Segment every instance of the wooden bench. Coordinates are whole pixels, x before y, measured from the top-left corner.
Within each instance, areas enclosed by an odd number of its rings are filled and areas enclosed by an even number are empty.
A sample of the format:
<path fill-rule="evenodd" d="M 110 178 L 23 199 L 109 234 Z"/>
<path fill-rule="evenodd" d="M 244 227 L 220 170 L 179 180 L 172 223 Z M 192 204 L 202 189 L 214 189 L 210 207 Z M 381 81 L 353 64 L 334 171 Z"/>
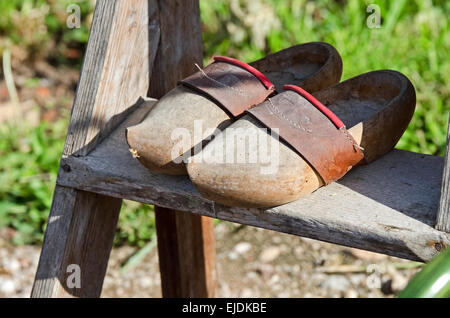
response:
<path fill-rule="evenodd" d="M 440 157 L 395 150 L 370 165 L 356 168 L 341 180 L 293 203 L 270 209 L 249 209 L 225 207 L 202 198 L 187 177 L 163 175 L 149 172 L 131 156 L 125 141 L 125 128 L 140 121 L 156 101 L 147 97 L 159 98 L 176 85 L 178 80 L 196 71 L 194 64 L 202 62 L 201 24 L 198 0 L 97 0 L 90 37 L 75 99 L 39 264 L 31 297 L 96 297 L 100 295 L 119 214 L 122 198 L 155 205 L 157 235 L 163 297 L 212 297 L 216 286 L 215 249 L 212 219 L 216 218 L 419 261 L 428 261 L 450 244 L 449 179 L 448 150 L 445 161 Z M 69 264 L 78 264 L 81 270 L 81 288 L 68 288 L 67 281 Z M 444 180 L 441 184 L 444 165 Z"/>

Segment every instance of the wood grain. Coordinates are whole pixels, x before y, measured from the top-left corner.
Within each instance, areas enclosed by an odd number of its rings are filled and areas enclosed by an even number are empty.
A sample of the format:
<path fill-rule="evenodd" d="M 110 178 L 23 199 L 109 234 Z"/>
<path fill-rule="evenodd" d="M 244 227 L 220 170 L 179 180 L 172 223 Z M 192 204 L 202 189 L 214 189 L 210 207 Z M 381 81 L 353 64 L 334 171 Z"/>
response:
<path fill-rule="evenodd" d="M 85 155 L 125 117 L 133 109 L 132 105 L 147 93 L 149 78 L 149 47 L 159 42 L 159 32 L 155 31 L 155 39 L 149 41 L 149 20 L 157 18 L 157 8 L 146 0 L 121 1 L 99 0 L 96 5 L 89 41 L 73 107 L 63 158 L 72 155 L 81 157 Z M 62 187 L 57 185 L 55 191 L 38 268 L 31 297 L 99 297 L 113 240 L 122 199 Z M 70 288 L 68 282 L 71 272 L 67 270 L 70 264 L 78 265 L 80 269 L 81 288 Z M 65 165 L 62 160 L 60 171 L 70 172 L 70 167 Z M 158 29 L 150 20 L 151 28 Z"/>
<path fill-rule="evenodd" d="M 436 229 L 450 233 L 450 158 L 449 160 L 450 152 L 450 117 L 449 120 L 449 125 L 447 135 L 447 142 L 445 159 L 443 171 L 440 202 L 438 213 L 436 221 Z"/>
<path fill-rule="evenodd" d="M 215 243 L 214 232 L 210 230 L 213 228 L 213 219 L 176 211 L 160 207 L 154 207 L 157 211 L 156 224 L 158 235 L 158 249 L 161 272 L 163 297 L 210 297 L 214 296 L 217 281 L 217 277 L 215 259 Z M 177 231 L 167 231 L 167 224 L 171 224 Z"/>
<path fill-rule="evenodd" d="M 168 1 L 162 0 L 158 0 L 160 28 L 161 32 L 159 46 L 156 56 L 153 68 L 148 96 L 155 98 L 160 98 L 176 86 L 179 80 L 193 73 L 197 70 L 195 63 L 202 66 L 203 50 L 199 2 L 198 0 L 174 0 Z"/>
<path fill-rule="evenodd" d="M 58 186 L 55 190 L 53 202 L 46 231 L 43 248 L 35 281 L 32 292 L 32 297 L 99 297 L 112 245 L 121 205 L 121 200 L 97 194 L 84 192 Z M 80 272 L 80 288 L 70 286 L 72 272 L 69 266 L 73 264 L 79 266 Z"/>
<path fill-rule="evenodd" d="M 125 1 L 98 1 L 95 12 L 87 49 L 80 77 L 65 146 L 64 155 L 76 154 L 85 155 L 118 123 L 115 115 L 123 112 L 137 101 L 140 96 L 146 96 L 149 85 L 150 68 L 156 56 L 156 48 L 159 44 L 160 34 L 158 26 L 159 16 L 156 1 L 141 0 Z"/>
<path fill-rule="evenodd" d="M 230 208 L 203 199 L 186 176 L 171 176 L 148 172 L 129 152 L 125 138 L 125 128 L 138 123 L 146 114 L 154 102 L 149 101 L 143 104 L 109 137 L 88 156 L 83 158 L 72 157 L 64 159 L 64 163 L 71 167 L 71 172 L 62 172 L 58 183 L 62 185 L 151 204 L 155 204 L 173 210 L 184 211 L 283 232 L 414 260 L 428 261 L 438 253 L 440 249 L 450 244 L 450 235 L 433 229 L 439 202 L 443 158 L 403 151 L 395 150 L 366 166 L 357 167 L 342 179 L 299 200 L 285 205 L 269 209 L 254 209 Z"/>
<path fill-rule="evenodd" d="M 156 205 L 155 210 L 157 228 L 158 246 L 162 284 L 162 292 L 164 297 L 213 297 L 216 285 L 214 229 L 212 222 L 198 215 L 181 213 L 175 210 L 161 208 Z M 203 52 L 199 3 L 198 0 L 176 0 L 168 1 L 158 0 L 161 37 L 150 82 L 149 95 L 159 98 L 175 87 L 180 80 L 196 71 L 195 63 L 202 65 Z"/>

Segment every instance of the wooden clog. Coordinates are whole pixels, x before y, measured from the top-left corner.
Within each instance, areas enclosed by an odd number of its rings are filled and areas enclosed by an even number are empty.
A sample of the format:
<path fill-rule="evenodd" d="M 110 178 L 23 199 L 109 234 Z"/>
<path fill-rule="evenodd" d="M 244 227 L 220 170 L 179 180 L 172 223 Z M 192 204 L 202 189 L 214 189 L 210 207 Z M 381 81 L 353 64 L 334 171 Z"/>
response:
<path fill-rule="evenodd" d="M 213 64 L 184 80 L 157 103 L 141 123 L 127 129 L 127 140 L 133 155 L 139 159 L 142 164 L 152 171 L 168 174 L 178 175 L 187 173 L 184 160 L 201 147 L 210 136 L 205 130 L 223 129 L 229 125 L 247 109 L 262 102 L 276 90 L 281 92 L 283 84 L 294 83 L 314 92 L 339 82 L 342 71 L 342 61 L 336 49 L 327 43 L 313 42 L 295 46 L 270 55 L 249 65 L 232 59 L 218 58 Z"/>
<path fill-rule="evenodd" d="M 395 71 L 384 70 L 366 73 L 315 93 L 313 97 L 302 90 L 287 86 L 288 90 L 247 111 L 247 114 L 228 127 L 199 153 L 190 159 L 187 168 L 190 178 L 200 193 L 206 198 L 228 206 L 255 207 L 270 207 L 288 203 L 308 194 L 321 187 L 340 178 L 356 164 L 369 163 L 391 150 L 396 144 L 409 124 L 415 109 L 415 91 L 410 81 L 403 75 Z M 274 151 L 275 156 L 267 156 L 270 160 L 250 158 L 266 148 Z"/>

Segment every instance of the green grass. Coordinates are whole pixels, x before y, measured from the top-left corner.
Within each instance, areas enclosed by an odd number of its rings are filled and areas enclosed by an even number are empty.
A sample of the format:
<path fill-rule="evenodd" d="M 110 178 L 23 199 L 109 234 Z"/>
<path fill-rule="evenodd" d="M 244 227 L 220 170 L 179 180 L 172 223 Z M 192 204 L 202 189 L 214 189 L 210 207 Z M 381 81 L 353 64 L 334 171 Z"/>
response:
<path fill-rule="evenodd" d="M 2 0 L 0 4 L 0 55 L 5 48 L 15 48 L 17 52 L 20 52 L 20 57 L 15 57 L 22 62 L 26 61 L 28 62 L 41 59 L 46 59 L 54 63 L 71 65 L 81 67 L 81 57 L 77 58 L 70 58 L 67 53 L 69 49 L 73 48 L 78 49 L 85 47 L 88 39 L 88 34 L 95 1 L 83 0 L 79 1 L 75 0 Z M 80 28 L 70 30 L 66 26 L 66 21 L 69 14 L 65 9 L 71 4 L 77 4 L 80 8 Z"/>
<path fill-rule="evenodd" d="M 380 69 L 392 69 L 402 72 L 411 79 L 416 89 L 418 102 L 413 120 L 397 147 L 403 149 L 430 154 L 443 155 L 445 148 L 450 92 L 450 37 L 448 17 L 450 13 L 450 1 L 417 0 L 375 1 L 341 0 L 337 1 L 275 0 L 200 0 L 202 14 L 205 55 L 205 64 L 209 63 L 212 55 L 219 54 L 232 56 L 247 61 L 252 61 L 269 53 L 300 43 L 312 41 L 326 41 L 335 46 L 342 55 L 344 66 L 343 80 L 368 71 Z M 40 243 L 49 209 L 60 155 L 62 151 L 68 117 L 54 123 L 42 123 L 35 128 L 0 125 L 0 227 L 7 226 L 17 230 L 14 240 L 17 244 L 30 243 Z M 27 53 L 25 61 L 44 58 L 56 65 L 72 65 L 78 68 L 82 59 L 68 60 L 64 53 L 70 47 L 85 48 L 90 20 L 92 16 L 92 1 L 77 1 L 82 6 L 82 29 L 68 30 L 65 26 L 65 6 L 74 1 L 11 0 L 0 2 L 0 51 L 6 47 L 20 48 Z M 115 243 L 144 246 L 154 232 L 154 218 L 151 207 L 131 202 L 125 202 L 121 213 Z M 371 15 L 365 11 L 369 3 L 378 4 L 381 10 L 381 29 L 369 29 L 365 20 Z M 29 78 L 27 85 L 33 86 L 37 79 Z M 45 26 L 45 32 L 33 26 Z"/>
<path fill-rule="evenodd" d="M 35 128 L 23 127 L 18 124 L 6 125 L 0 125 L 0 228 L 7 226 L 16 229 L 13 239 L 13 243 L 20 244 L 42 243 L 47 218 L 52 201 L 52 197 L 58 168 L 68 124 L 67 120 L 61 120 L 54 123 L 42 122 Z M 120 214 L 119 224 L 115 239 L 115 244 L 126 244 L 142 246 L 151 238 L 154 231 L 154 220 L 153 207 L 129 201 L 124 201 L 123 208 Z"/>
<path fill-rule="evenodd" d="M 15 125 L 0 125 L 0 227 L 8 226 L 18 230 L 12 241 L 17 244 L 32 243 L 40 243 L 41 241 L 47 215 L 51 205 L 51 196 L 55 181 L 58 167 L 58 157 L 62 151 L 66 126 L 64 120 L 50 126 L 46 122 L 32 129 Z"/>

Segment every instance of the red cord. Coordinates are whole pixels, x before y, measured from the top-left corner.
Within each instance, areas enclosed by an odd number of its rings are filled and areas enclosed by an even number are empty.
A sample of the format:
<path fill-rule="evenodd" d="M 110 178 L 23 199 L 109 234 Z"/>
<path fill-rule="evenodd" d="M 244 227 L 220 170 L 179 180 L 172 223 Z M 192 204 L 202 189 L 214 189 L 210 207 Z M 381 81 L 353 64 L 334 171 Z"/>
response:
<path fill-rule="evenodd" d="M 239 60 L 233 58 L 220 56 L 216 56 L 213 61 L 217 61 L 229 63 L 240 67 L 246 70 L 251 73 L 259 79 L 267 89 L 271 89 L 275 86 L 268 79 L 267 77 L 255 68 Z"/>
<path fill-rule="evenodd" d="M 300 87 L 293 85 L 284 85 L 283 88 L 285 90 L 291 90 L 296 92 L 302 96 L 315 106 L 318 109 L 326 116 L 330 119 L 337 128 L 340 129 L 345 126 L 343 122 L 329 109 L 325 106 L 313 96 Z"/>

